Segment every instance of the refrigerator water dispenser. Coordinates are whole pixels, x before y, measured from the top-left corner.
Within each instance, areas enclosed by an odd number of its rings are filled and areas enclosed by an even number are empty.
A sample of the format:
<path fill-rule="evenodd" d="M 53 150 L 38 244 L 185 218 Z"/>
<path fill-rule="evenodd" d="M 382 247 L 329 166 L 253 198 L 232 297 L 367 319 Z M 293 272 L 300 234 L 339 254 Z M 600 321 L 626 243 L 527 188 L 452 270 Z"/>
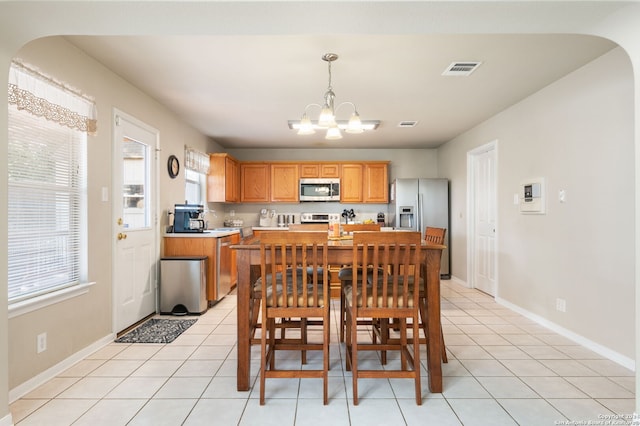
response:
<path fill-rule="evenodd" d="M 413 206 L 399 206 L 399 228 L 407 228 L 414 229 L 414 213 Z"/>

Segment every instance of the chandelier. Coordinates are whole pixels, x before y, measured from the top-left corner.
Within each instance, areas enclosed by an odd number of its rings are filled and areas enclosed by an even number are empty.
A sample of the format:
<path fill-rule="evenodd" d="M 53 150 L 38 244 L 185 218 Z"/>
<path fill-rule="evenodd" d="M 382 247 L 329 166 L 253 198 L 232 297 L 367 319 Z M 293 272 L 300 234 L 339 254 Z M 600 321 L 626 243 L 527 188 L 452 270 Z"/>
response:
<path fill-rule="evenodd" d="M 356 106 L 351 102 L 343 102 L 335 106 L 335 94 L 332 89 L 332 84 L 331 63 L 338 59 L 338 55 L 334 53 L 326 53 L 321 58 L 328 63 L 328 88 L 324 95 L 324 103 L 322 106 L 316 103 L 308 104 L 305 109 L 300 121 L 288 120 L 289 128 L 298 130 L 297 134 L 302 135 L 314 134 L 316 130 L 326 130 L 326 134 L 325 138 L 331 140 L 341 139 L 342 135 L 341 131 L 354 134 L 361 133 L 366 130 L 371 130 L 375 129 L 380 125 L 378 120 L 361 121 Z M 345 105 L 351 106 L 353 110 L 349 120 L 336 120 L 336 112 Z M 316 107 L 320 108 L 320 114 L 317 120 L 311 120 L 306 111 L 311 107 Z"/>

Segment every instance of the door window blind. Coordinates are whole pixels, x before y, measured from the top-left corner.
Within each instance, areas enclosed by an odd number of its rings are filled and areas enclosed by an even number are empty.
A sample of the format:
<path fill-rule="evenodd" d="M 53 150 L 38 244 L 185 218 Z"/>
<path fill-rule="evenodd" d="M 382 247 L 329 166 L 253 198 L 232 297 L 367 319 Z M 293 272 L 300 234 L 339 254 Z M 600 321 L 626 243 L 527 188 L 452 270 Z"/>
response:
<path fill-rule="evenodd" d="M 8 165 L 9 180 L 8 197 L 8 296 L 10 304 L 56 290 L 78 284 L 84 271 L 86 228 L 86 132 L 63 126 L 10 105 L 8 119 L 9 124 Z"/>

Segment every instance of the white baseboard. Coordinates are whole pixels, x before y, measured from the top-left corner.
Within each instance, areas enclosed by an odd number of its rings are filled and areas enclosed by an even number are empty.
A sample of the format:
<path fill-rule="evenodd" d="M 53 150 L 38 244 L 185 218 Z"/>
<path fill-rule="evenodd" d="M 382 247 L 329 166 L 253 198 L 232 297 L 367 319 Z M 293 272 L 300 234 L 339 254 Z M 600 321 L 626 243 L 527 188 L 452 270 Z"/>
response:
<path fill-rule="evenodd" d="M 11 414 L 9 412 L 9 414 L 0 419 L 0 426 L 13 426 L 14 423 L 13 422 Z"/>
<path fill-rule="evenodd" d="M 455 283 L 463 286 L 467 288 L 470 288 L 466 281 L 463 280 L 457 277 L 452 275 L 450 279 L 451 281 Z"/>
<path fill-rule="evenodd" d="M 12 403 L 19 399 L 69 368 L 78 362 L 82 360 L 108 344 L 113 342 L 116 335 L 112 333 L 106 336 L 67 358 L 59 363 L 55 365 L 9 391 L 9 403 Z M 6 425 L 0 421 L 0 426 Z M 7 424 L 12 426 L 12 423 Z"/>
<path fill-rule="evenodd" d="M 500 298 L 496 297 L 496 302 L 520 314 L 553 331 L 577 343 L 618 364 L 635 372 L 635 360 L 625 356 L 606 347 L 590 340 L 569 330 L 564 328 L 553 322 L 536 314 L 530 312 L 512 303 Z"/>

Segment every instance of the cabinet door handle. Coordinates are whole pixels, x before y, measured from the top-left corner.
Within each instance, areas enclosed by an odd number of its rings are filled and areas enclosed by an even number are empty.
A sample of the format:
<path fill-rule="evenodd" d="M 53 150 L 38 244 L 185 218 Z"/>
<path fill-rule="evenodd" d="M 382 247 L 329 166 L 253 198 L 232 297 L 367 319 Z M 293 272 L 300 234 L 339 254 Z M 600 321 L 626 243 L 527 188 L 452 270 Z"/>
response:
<path fill-rule="evenodd" d="M 127 235 L 123 233 L 118 233 L 117 235 L 117 239 L 120 240 L 126 239 L 127 237 Z"/>

